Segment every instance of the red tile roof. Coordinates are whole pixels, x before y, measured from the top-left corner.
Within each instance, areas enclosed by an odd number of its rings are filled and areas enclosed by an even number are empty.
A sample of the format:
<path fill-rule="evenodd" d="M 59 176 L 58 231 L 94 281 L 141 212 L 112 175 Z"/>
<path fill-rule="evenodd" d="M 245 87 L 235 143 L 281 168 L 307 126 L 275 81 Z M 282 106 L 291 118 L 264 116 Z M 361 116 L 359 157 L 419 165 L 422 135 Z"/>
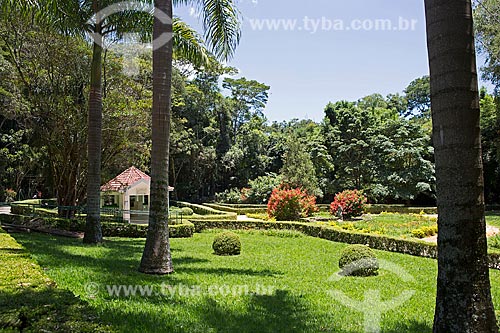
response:
<path fill-rule="evenodd" d="M 101 191 L 113 191 L 117 192 L 123 190 L 132 185 L 138 181 L 142 179 L 149 181 L 151 177 L 140 170 L 133 166 L 132 166 L 102 186 L 101 187 Z"/>

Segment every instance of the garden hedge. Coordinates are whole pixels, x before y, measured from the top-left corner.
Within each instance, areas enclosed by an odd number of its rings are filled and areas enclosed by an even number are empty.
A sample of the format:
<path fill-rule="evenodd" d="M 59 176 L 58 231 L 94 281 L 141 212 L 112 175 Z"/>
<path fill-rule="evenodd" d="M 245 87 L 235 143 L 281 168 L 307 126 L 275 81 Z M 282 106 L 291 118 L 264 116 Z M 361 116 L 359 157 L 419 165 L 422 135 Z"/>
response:
<path fill-rule="evenodd" d="M 218 219 L 220 218 L 228 220 L 236 220 L 238 214 L 233 212 L 223 211 L 215 209 L 214 208 L 199 204 L 195 204 L 186 202 L 178 201 L 171 201 L 174 205 L 180 208 L 184 207 L 188 207 L 192 209 L 195 214 L 202 215 L 195 218 L 200 219 L 206 219 L 204 218 L 213 219 Z"/>
<path fill-rule="evenodd" d="M 437 214 L 437 207 L 410 207 L 403 205 L 393 205 L 375 204 L 367 205 L 367 208 L 365 210 L 366 213 L 376 214 L 380 214 L 382 212 L 398 213 L 407 214 L 412 213 L 419 214 L 422 210 L 426 214 Z"/>
<path fill-rule="evenodd" d="M 293 230 L 301 232 L 309 236 L 320 238 L 332 241 L 350 244 L 364 244 L 373 249 L 395 252 L 417 256 L 433 258 L 437 258 L 437 248 L 436 244 L 415 240 L 402 239 L 379 235 L 374 235 L 338 229 L 329 226 L 298 222 L 239 221 L 227 220 L 205 220 L 191 219 L 190 221 L 194 224 L 195 232 L 200 232 L 206 229 L 222 229 L 245 230 L 259 229 L 264 230 L 272 229 L 287 230 Z M 500 269 L 500 253 L 489 253 L 489 268 Z"/>
<path fill-rule="evenodd" d="M 218 210 L 237 213 L 238 215 L 266 213 L 267 211 L 267 205 L 257 204 L 250 204 L 246 205 L 242 204 L 229 204 L 209 203 L 202 204 Z"/>
<path fill-rule="evenodd" d="M 148 226 L 135 224 L 122 223 L 102 222 L 102 228 L 103 236 L 108 237 L 118 237 L 141 238 L 146 237 Z M 83 232 L 85 228 L 85 219 L 67 219 L 48 217 L 37 217 L 36 220 L 41 222 L 43 226 L 55 229 L 79 232 Z M 185 238 L 192 237 L 194 233 L 194 225 L 188 221 L 185 221 L 181 224 L 169 225 L 169 233 L 171 238 Z M 0 215 L 0 222 L 9 224 L 20 225 L 26 225 L 35 219 L 31 217 L 19 215 Z"/>

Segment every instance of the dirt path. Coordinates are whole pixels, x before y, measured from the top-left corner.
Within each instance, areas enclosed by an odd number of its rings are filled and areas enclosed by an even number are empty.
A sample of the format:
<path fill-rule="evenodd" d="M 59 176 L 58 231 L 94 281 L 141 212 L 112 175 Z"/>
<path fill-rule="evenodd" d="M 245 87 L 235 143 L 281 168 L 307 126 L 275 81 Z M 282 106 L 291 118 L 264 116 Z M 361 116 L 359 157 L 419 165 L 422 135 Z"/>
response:
<path fill-rule="evenodd" d="M 11 207 L 9 206 L 0 206 L 0 214 L 5 214 L 10 215 L 11 213 Z"/>
<path fill-rule="evenodd" d="M 244 215 L 238 215 L 237 218 L 238 221 L 262 221 L 254 218 L 249 218 L 248 216 Z"/>

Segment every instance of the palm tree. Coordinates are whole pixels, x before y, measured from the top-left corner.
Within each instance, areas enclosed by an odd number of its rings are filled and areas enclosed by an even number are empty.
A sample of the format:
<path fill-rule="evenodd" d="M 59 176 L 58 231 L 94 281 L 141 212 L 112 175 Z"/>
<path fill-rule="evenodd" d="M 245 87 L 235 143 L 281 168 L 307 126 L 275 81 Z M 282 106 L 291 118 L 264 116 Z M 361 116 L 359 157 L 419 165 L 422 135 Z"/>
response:
<path fill-rule="evenodd" d="M 158 18 L 164 15 L 172 17 L 172 0 L 155 0 L 155 19 L 153 29 L 153 93 L 152 138 L 150 203 L 149 224 L 146 242 L 141 261 L 139 271 L 148 274 L 168 274 L 173 272 L 173 267 L 170 250 L 168 226 L 168 202 L 169 196 L 168 189 L 169 179 L 168 175 L 169 165 L 170 124 L 172 60 L 173 45 L 171 39 L 166 43 L 161 43 L 160 36 L 172 33 L 172 22 L 162 22 Z M 204 19 L 205 37 L 219 59 L 227 58 L 231 56 L 239 40 L 240 34 L 240 27 L 238 15 L 232 0 L 206 0 L 202 1 L 190 0 L 180 0 L 175 3 L 195 5 L 201 9 Z"/>
<path fill-rule="evenodd" d="M 438 217 L 438 272 L 436 305 L 434 321 L 434 332 L 498 332 L 490 290 L 484 210 L 483 185 L 479 120 L 479 102 L 473 31 L 471 0 L 425 0 L 428 51 L 431 77 L 431 97 L 437 185 Z"/>

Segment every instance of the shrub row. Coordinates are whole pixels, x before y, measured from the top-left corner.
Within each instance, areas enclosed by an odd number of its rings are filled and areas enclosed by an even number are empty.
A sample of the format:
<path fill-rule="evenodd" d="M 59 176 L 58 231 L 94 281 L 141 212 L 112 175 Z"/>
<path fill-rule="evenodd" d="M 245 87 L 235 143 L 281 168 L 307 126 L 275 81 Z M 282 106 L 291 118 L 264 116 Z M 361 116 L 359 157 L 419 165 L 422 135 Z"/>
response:
<path fill-rule="evenodd" d="M 194 224 L 195 232 L 200 232 L 206 229 L 224 229 L 247 230 L 255 229 L 266 230 L 270 229 L 289 230 L 299 231 L 309 236 L 320 238 L 332 241 L 350 244 L 364 244 L 374 249 L 400 253 L 417 256 L 433 258 L 437 258 L 437 248 L 436 244 L 415 240 L 402 239 L 379 235 L 373 235 L 344 230 L 335 229 L 328 226 L 297 222 L 236 221 L 222 220 L 197 220 L 193 219 L 189 220 Z M 500 269 L 500 253 L 489 253 L 489 268 Z"/>
<path fill-rule="evenodd" d="M 375 204 L 367 205 L 365 212 L 373 214 L 379 214 L 382 212 L 400 213 L 405 214 L 414 213 L 418 214 L 422 211 L 427 214 L 437 214 L 437 207 L 410 207 L 403 205 L 393 205 Z"/>
<path fill-rule="evenodd" d="M 203 205 L 222 211 L 231 212 L 235 213 L 239 215 L 253 214 L 256 213 L 266 213 L 267 211 L 267 206 L 265 205 L 252 205 L 220 204 L 208 203 L 204 203 Z M 239 206 L 243 206 L 244 207 L 239 207 Z"/>
<path fill-rule="evenodd" d="M 40 206 L 39 202 L 44 201 L 39 199 L 31 199 L 33 200 L 28 200 L 17 202 L 11 204 L 11 212 L 12 214 L 28 216 L 45 217 L 58 217 L 57 209 L 53 208 L 45 208 L 44 206 Z M 118 222 L 122 220 L 122 216 L 115 216 L 104 213 L 101 213 L 101 221 L 114 222 Z M 79 217 L 84 217 L 86 214 L 80 214 Z"/>
<path fill-rule="evenodd" d="M 146 237 L 148 226 L 146 225 L 142 225 L 123 223 L 102 222 L 102 226 L 103 236 L 108 237 L 118 237 L 141 238 Z M 79 232 L 83 232 L 85 228 L 85 219 L 67 219 L 48 217 L 39 217 L 35 219 L 42 222 L 43 226 L 55 229 Z M 185 221 L 181 224 L 169 225 L 169 233 L 171 238 L 183 238 L 192 237 L 194 230 L 194 225 L 187 221 Z M 19 225 L 25 225 L 34 220 L 32 217 L 19 215 L 0 215 L 0 222 L 5 223 Z"/>
<path fill-rule="evenodd" d="M 214 208 L 199 204 L 195 204 L 186 202 L 178 201 L 172 201 L 172 203 L 176 206 L 181 208 L 184 207 L 188 207 L 192 209 L 195 214 L 201 215 L 205 216 L 203 218 L 206 216 L 211 216 L 209 217 L 217 219 L 220 217 L 215 217 L 215 215 L 219 215 L 223 216 L 227 219 L 232 219 L 236 220 L 236 218 L 237 214 L 233 212 L 223 211 L 215 209 Z"/>

